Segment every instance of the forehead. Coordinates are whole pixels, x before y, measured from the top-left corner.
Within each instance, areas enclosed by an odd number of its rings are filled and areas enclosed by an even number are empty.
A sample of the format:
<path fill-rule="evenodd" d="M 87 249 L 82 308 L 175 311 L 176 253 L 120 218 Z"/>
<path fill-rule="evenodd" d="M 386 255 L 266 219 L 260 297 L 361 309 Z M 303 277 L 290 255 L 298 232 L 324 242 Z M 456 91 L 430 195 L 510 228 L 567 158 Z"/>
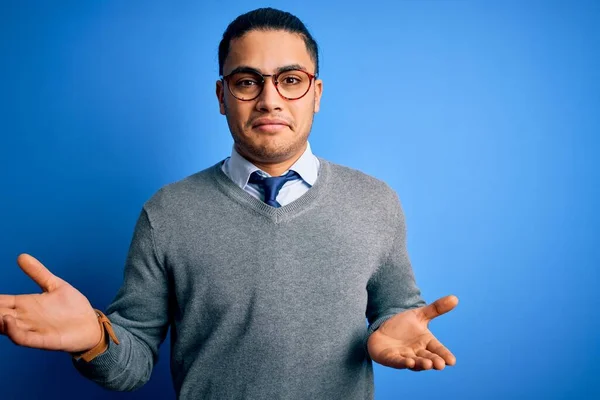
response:
<path fill-rule="evenodd" d="M 229 52 L 223 67 L 223 74 L 225 75 L 230 71 L 239 66 L 247 66 L 252 67 L 264 73 L 272 73 L 282 66 L 298 64 L 302 66 L 309 72 L 314 72 L 314 64 L 307 49 L 303 39 L 300 35 L 280 30 L 273 30 L 265 31 L 253 30 L 241 37 L 231 41 Z"/>

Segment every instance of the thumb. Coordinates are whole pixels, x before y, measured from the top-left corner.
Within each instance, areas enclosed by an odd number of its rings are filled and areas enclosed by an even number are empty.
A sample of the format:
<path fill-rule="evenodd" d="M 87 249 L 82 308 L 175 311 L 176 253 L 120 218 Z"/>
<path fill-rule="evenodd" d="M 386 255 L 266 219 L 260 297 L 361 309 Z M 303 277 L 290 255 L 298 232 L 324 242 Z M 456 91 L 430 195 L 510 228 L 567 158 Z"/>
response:
<path fill-rule="evenodd" d="M 450 295 L 441 298 L 426 306 L 423 306 L 421 310 L 425 319 L 430 320 L 446 313 L 450 311 L 456 307 L 458 303 L 458 299 L 455 295 Z"/>
<path fill-rule="evenodd" d="M 56 288 L 59 279 L 54 275 L 39 261 L 35 258 L 27 254 L 22 254 L 16 259 L 19 266 L 31 279 L 37 283 L 44 292 L 49 292 Z"/>

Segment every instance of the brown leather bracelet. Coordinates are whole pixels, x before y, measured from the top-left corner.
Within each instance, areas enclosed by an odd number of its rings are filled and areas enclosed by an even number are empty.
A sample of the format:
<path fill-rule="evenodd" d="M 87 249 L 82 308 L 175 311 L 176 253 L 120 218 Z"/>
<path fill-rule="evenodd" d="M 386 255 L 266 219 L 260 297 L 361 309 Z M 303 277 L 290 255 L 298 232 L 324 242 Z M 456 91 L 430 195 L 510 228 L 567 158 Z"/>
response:
<path fill-rule="evenodd" d="M 81 353 L 72 353 L 71 355 L 77 360 L 83 359 L 84 361 L 89 362 L 98 356 L 106 351 L 109 345 L 109 340 L 112 340 L 115 344 L 119 345 L 119 342 L 115 334 L 110 321 L 100 310 L 94 309 L 98 317 L 98 321 L 100 325 L 101 329 L 101 339 L 99 343 L 93 348 L 85 352 Z"/>

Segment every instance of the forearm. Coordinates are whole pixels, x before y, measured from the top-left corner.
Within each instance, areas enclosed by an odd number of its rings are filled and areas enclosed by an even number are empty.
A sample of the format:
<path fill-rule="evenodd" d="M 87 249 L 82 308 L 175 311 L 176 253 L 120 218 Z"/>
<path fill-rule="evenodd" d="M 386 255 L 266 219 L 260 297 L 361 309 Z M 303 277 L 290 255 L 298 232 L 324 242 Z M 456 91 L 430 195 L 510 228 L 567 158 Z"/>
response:
<path fill-rule="evenodd" d="M 123 283 L 113 302 L 106 310 L 106 314 L 111 323 L 119 343 L 110 342 L 106 351 L 89 362 L 82 360 L 74 360 L 74 365 L 81 374 L 108 389 L 126 391 L 137 389 L 149 380 L 153 367 L 158 358 L 159 347 L 166 336 L 169 327 L 168 288 L 168 278 L 163 265 L 158 261 L 163 257 L 157 256 L 152 227 L 147 214 L 143 211 L 138 220 L 125 266 Z"/>
<path fill-rule="evenodd" d="M 396 214 L 393 218 L 396 222 L 395 232 L 389 239 L 391 245 L 387 257 L 370 279 L 367 288 L 369 294 L 366 315 L 370 324 L 369 329 L 369 335 L 388 319 L 397 314 L 410 309 L 424 306 L 425 302 L 421 296 L 421 292 L 416 283 L 415 277 L 406 246 L 406 230 L 404 216 L 399 202 L 396 202 Z"/>

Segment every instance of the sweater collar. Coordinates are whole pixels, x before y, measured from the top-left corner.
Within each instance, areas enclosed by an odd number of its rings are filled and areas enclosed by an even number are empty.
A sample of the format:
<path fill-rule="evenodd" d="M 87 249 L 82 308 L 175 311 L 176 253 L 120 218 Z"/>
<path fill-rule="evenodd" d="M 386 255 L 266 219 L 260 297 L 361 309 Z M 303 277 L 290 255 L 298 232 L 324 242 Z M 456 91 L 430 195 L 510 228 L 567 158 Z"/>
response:
<path fill-rule="evenodd" d="M 223 166 L 226 160 L 221 161 L 211 168 L 211 174 L 223 193 L 245 206 L 261 214 L 275 223 L 278 223 L 291 220 L 317 204 L 320 197 L 323 201 L 322 194 L 328 190 L 329 185 L 329 175 L 331 167 L 330 163 L 322 158 L 316 157 L 319 164 L 318 178 L 313 186 L 304 194 L 299 198 L 290 203 L 278 208 L 272 207 L 260 200 L 241 188 L 229 178 L 223 168 Z"/>

